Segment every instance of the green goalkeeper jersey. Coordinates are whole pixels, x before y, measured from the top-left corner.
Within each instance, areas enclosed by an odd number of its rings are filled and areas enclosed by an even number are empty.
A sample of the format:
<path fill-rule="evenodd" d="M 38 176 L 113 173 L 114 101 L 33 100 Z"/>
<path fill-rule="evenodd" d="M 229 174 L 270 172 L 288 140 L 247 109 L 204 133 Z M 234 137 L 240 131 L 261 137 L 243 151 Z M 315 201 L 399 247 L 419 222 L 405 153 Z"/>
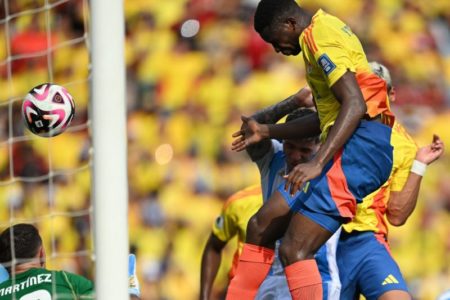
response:
<path fill-rule="evenodd" d="M 23 300 L 52 300 L 93 299 L 93 285 L 91 281 L 81 276 L 71 273 L 63 271 L 54 271 L 38 268 L 34 268 L 16 275 L 13 283 L 12 278 L 0 284 L 0 300 L 12 299 Z"/>

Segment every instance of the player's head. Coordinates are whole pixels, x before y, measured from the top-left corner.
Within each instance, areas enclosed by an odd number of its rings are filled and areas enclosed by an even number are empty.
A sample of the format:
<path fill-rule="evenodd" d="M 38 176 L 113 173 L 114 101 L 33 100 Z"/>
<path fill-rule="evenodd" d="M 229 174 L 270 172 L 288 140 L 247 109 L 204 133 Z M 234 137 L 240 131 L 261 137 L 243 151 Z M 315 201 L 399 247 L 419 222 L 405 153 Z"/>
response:
<path fill-rule="evenodd" d="M 389 96 L 390 101 L 394 102 L 395 100 L 395 90 L 392 84 L 392 81 L 390 73 L 386 66 L 383 65 L 375 61 L 369 63 L 370 66 L 372 70 L 377 76 L 386 81 L 388 94 Z"/>
<path fill-rule="evenodd" d="M 314 156 L 318 150 L 320 146 L 320 139 L 318 135 L 313 137 L 301 139 L 288 139 L 283 141 L 283 150 L 285 154 L 286 163 L 289 171 L 298 164 L 307 162 L 311 160 Z M 286 122 L 290 122 L 297 119 L 316 113 L 316 112 L 311 109 L 305 108 L 301 108 L 296 110 L 287 116 Z"/>
<path fill-rule="evenodd" d="M 16 224 L 16 225 L 9 227 L 0 234 L 0 263 L 5 266 L 9 273 L 11 273 L 12 251 L 14 251 L 14 258 L 19 261 L 15 265 L 18 265 L 39 258 L 41 266 L 45 264 L 44 260 L 45 254 L 42 245 L 42 240 L 36 227 L 30 224 Z"/>
<path fill-rule="evenodd" d="M 299 25 L 301 13 L 301 10 L 297 3 L 293 0 L 261 0 L 257 7 L 254 18 L 254 28 L 266 42 L 272 44 L 276 52 L 281 52 L 285 55 L 298 55 L 301 51 L 299 41 L 299 37 L 301 30 Z"/>

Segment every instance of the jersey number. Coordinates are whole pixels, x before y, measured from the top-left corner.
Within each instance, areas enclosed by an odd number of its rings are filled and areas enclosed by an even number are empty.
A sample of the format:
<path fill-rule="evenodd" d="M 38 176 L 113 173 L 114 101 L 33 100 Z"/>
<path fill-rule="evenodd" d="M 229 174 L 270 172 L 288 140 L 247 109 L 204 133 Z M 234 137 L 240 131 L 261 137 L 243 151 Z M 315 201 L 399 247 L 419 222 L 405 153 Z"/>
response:
<path fill-rule="evenodd" d="M 19 300 L 51 300 L 52 298 L 50 293 L 46 290 L 41 289 L 43 290 L 38 290 L 31 293 L 25 295 L 20 298 Z"/>

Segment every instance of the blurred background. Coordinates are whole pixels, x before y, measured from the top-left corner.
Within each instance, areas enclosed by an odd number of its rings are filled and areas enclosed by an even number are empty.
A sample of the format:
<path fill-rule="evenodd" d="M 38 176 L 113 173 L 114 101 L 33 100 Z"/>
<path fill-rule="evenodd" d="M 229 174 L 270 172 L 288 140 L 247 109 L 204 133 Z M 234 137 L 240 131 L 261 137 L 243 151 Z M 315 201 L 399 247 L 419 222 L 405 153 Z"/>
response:
<path fill-rule="evenodd" d="M 231 133 L 240 128 L 240 114 L 248 114 L 285 98 L 305 85 L 304 67 L 301 57 L 285 57 L 274 52 L 253 30 L 252 21 L 257 0 L 125 0 L 128 129 L 129 226 L 130 249 L 138 255 L 138 271 L 143 299 L 194 299 L 198 297 L 201 254 L 213 222 L 227 197 L 235 191 L 259 181 L 257 168 L 245 155 L 230 152 Z M 90 169 L 91 149 L 89 113 L 89 18 L 87 1 L 0 0 L 0 225 L 2 230 L 12 222 L 27 221 L 38 225 L 45 240 L 50 268 L 61 268 L 93 278 L 92 205 L 90 195 Z M 416 210 L 405 226 L 391 229 L 389 238 L 393 253 L 416 299 L 434 299 L 450 286 L 450 130 L 450 2 L 446 0 L 362 0 L 318 1 L 307 0 L 298 2 L 313 13 L 320 7 L 346 21 L 362 42 L 369 59 L 381 62 L 390 69 L 397 95 L 393 110 L 420 146 L 430 143 L 433 133 L 439 134 L 447 145 L 447 154 L 427 169 Z M 76 116 L 69 131 L 52 139 L 37 138 L 25 130 L 20 113 L 21 100 L 34 85 L 49 81 L 66 86 L 75 99 Z M 225 284 L 234 244 L 230 244 L 216 283 L 215 297 L 219 297 Z M 112 204 L 124 199 L 110 199 Z"/>

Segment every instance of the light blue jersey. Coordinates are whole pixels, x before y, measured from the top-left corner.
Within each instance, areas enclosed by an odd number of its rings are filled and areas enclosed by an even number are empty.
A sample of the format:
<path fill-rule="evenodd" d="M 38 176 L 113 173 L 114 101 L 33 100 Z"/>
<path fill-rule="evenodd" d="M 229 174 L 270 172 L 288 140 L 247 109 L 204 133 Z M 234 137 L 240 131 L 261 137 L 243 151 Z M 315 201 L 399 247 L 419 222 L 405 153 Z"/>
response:
<path fill-rule="evenodd" d="M 287 172 L 287 167 L 282 143 L 276 140 L 271 140 L 271 149 L 259 159 L 254 161 L 257 165 L 261 176 L 261 184 L 264 202 L 268 201 L 273 192 L 285 181 L 283 177 Z M 335 297 L 334 295 L 339 295 L 340 291 L 340 284 L 336 261 L 335 257 L 338 237 L 340 230 L 337 231 L 333 237 L 329 239 L 325 245 L 321 247 L 315 257 L 322 277 L 324 293 L 324 299 L 330 300 L 339 299 L 339 296 Z M 256 299 L 261 300 L 277 299 L 282 300 L 291 298 L 283 267 L 279 258 L 278 249 L 281 242 L 279 239 L 276 243 L 274 262 L 268 275 L 260 287 Z"/>
<path fill-rule="evenodd" d="M 2 283 L 2 282 L 7 280 L 8 278 L 9 280 L 9 275 L 5 268 L 0 264 L 0 283 Z"/>

